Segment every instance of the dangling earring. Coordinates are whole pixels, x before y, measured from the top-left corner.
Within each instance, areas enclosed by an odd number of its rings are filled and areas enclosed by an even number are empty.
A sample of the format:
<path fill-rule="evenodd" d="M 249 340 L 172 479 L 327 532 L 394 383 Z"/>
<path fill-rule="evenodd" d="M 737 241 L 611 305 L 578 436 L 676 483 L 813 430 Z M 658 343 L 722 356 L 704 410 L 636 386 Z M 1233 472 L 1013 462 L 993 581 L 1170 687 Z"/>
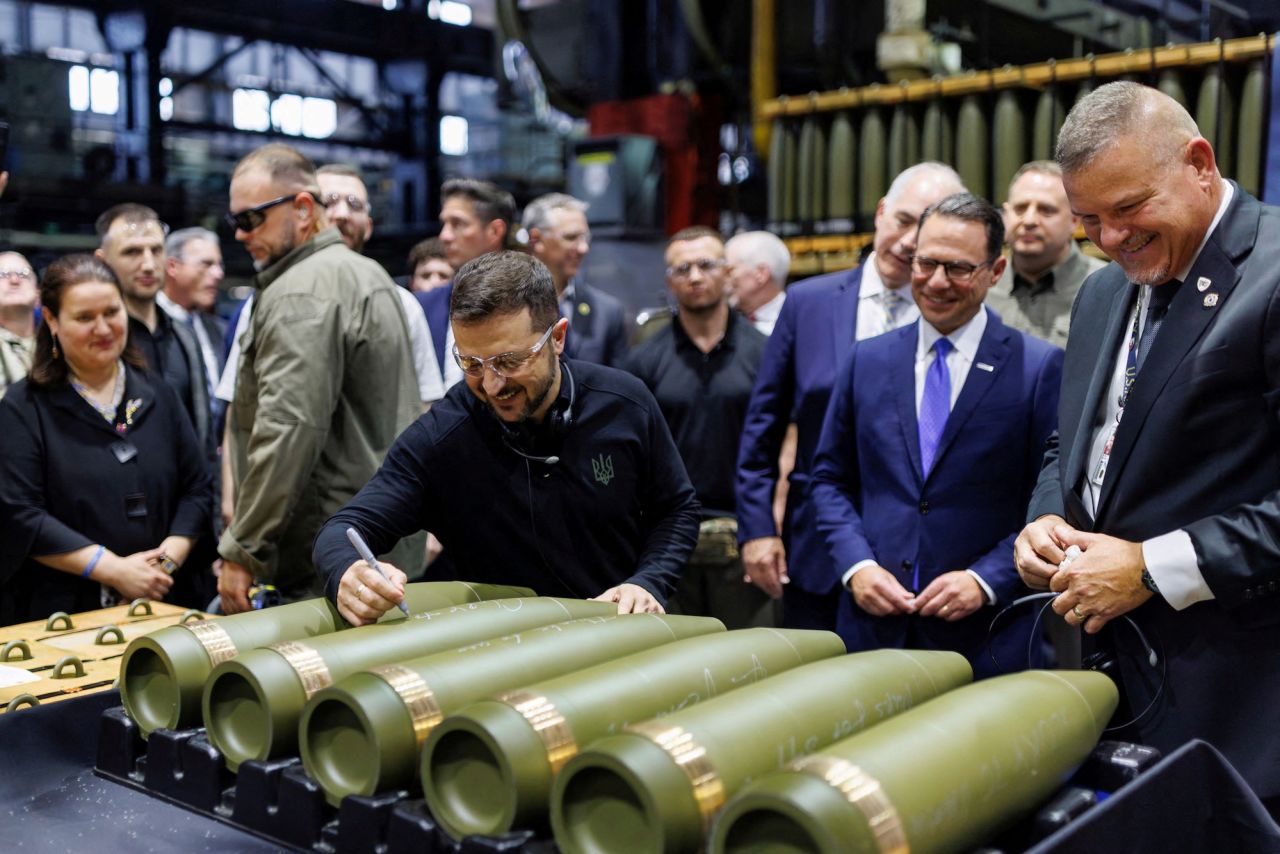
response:
<path fill-rule="evenodd" d="M 56 361 L 60 356 L 58 345 L 58 340 L 55 333 L 52 337 L 52 358 Z"/>

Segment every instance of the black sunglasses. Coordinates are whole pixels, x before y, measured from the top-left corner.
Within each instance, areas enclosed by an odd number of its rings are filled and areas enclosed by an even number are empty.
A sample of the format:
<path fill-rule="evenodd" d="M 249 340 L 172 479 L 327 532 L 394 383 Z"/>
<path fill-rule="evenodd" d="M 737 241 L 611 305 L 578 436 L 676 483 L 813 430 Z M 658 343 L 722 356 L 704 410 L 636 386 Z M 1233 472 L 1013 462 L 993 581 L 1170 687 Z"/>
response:
<path fill-rule="evenodd" d="M 224 216 L 226 223 L 234 229 L 246 232 L 250 232 L 261 226 L 266 218 L 266 211 L 281 204 L 294 200 L 298 194 L 296 193 L 271 200 L 252 208 L 235 213 L 227 212 Z"/>

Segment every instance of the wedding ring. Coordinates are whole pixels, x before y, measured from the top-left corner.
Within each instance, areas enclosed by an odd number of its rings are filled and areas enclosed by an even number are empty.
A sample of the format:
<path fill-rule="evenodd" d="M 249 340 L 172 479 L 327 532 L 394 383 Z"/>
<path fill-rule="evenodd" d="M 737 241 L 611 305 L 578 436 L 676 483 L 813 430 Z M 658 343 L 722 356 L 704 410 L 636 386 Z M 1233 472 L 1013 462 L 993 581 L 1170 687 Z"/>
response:
<path fill-rule="evenodd" d="M 362 596 L 365 589 L 365 585 L 361 584 L 357 588 L 355 595 L 358 600 L 363 601 Z"/>
<path fill-rule="evenodd" d="M 1082 622 L 1087 619 L 1087 615 L 1082 612 L 1078 604 L 1072 607 L 1072 612 L 1076 618 Z"/>
<path fill-rule="evenodd" d="M 949 609 L 949 605 L 944 604 L 941 608 L 939 612 L 940 613 L 946 613 Z"/>

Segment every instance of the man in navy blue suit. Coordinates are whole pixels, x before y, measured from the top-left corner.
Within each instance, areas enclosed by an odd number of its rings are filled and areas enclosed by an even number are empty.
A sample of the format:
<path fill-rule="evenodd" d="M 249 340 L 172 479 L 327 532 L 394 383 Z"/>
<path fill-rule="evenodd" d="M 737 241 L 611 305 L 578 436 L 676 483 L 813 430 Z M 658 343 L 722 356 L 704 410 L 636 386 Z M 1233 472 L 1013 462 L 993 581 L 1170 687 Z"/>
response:
<path fill-rule="evenodd" d="M 928 208 L 921 217 L 912 265 L 912 293 L 922 317 L 917 323 L 854 345 L 837 379 L 817 450 L 813 494 L 817 518 L 829 550 L 828 570 L 848 592 L 841 600 L 837 629 L 851 651 L 890 647 L 956 650 L 968 657 L 978 678 L 1027 666 L 1032 615 L 1027 609 L 1009 616 L 988 642 L 988 629 L 998 609 L 1027 592 L 1013 563 L 1013 547 L 1055 420 L 1063 357 L 1061 349 L 1005 326 L 982 302 L 1006 263 L 1000 255 L 1004 230 L 1000 212 L 985 199 L 959 192 Z"/>
<path fill-rule="evenodd" d="M 763 356 L 741 436 L 736 489 L 737 512 L 746 578 L 774 597 L 783 597 L 784 624 L 796 628 L 834 629 L 839 595 L 838 580 L 830 573 L 825 543 L 818 532 L 809 488 L 813 457 L 836 372 L 852 343 L 910 323 L 919 315 L 906 289 L 919 216 L 927 206 L 964 187 L 958 175 L 945 164 L 929 162 L 902 171 L 876 208 L 874 250 L 864 264 L 852 270 L 819 276 L 791 285 Z M 776 489 L 788 487 L 780 474 L 779 460 L 789 426 L 794 423 L 796 452 L 786 497 L 786 510 L 780 537 L 773 511 Z"/>

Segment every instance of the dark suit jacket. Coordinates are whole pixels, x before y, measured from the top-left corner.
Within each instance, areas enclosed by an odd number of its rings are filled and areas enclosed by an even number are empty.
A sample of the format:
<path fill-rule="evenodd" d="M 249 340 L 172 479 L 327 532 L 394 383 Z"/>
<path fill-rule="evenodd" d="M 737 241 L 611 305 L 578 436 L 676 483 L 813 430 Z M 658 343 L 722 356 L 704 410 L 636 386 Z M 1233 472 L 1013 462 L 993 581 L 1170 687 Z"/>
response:
<path fill-rule="evenodd" d="M 787 427 L 794 420 L 798 426 L 797 460 L 790 481 L 784 531 L 791 584 L 816 595 L 830 592 L 835 588 L 824 540 L 818 532 L 810 492 L 810 474 L 826 408 L 839 367 L 854 341 L 862 267 L 816 277 L 791 285 L 773 332 L 766 345 L 743 427 L 739 451 L 736 494 L 740 541 L 777 535 L 772 507 L 778 472 L 777 461 Z"/>
<path fill-rule="evenodd" d="M 1073 526 L 1137 542 L 1181 528 L 1190 535 L 1200 570 L 1216 598 L 1176 612 L 1158 595 L 1130 614 L 1163 657 L 1164 685 L 1160 700 L 1139 726 L 1143 739 L 1166 751 L 1196 736 L 1216 744 L 1263 797 L 1280 796 L 1280 740 L 1270 737 L 1280 685 L 1280 333 L 1280 209 L 1264 206 L 1235 186 L 1235 196 L 1180 289 L 1136 379 L 1117 435 L 1095 519 L 1088 516 L 1076 493 L 1086 466 L 1093 423 L 1109 379 L 1136 291 L 1114 263 L 1088 279 L 1075 307 L 1064 371 L 1058 437 L 1046 459 L 1028 517 L 1062 514 Z M 1119 651 L 1126 695 L 1137 714 L 1154 698 L 1162 674 L 1146 665 L 1146 651 L 1128 625 L 1115 621 L 1109 632 Z"/>
<path fill-rule="evenodd" d="M 448 283 L 426 292 L 416 292 L 414 295 L 422 306 L 425 313 L 440 367 L 443 373 L 446 358 L 452 359 L 452 355 L 445 352 L 449 323 L 450 304 L 454 281 L 450 280 Z"/>
<path fill-rule="evenodd" d="M 988 323 L 963 387 L 947 421 L 932 470 L 922 476 L 916 411 L 914 370 L 919 322 L 855 345 L 836 384 L 824 424 L 814 471 L 813 503 L 829 552 L 827 570 L 834 581 L 857 562 L 870 558 L 894 574 L 907 590 L 921 591 L 936 577 L 948 571 L 971 569 L 995 592 L 997 602 L 956 623 L 913 616 L 872 617 L 843 595 L 837 630 L 852 651 L 902 646 L 948 649 L 966 654 L 979 676 L 997 672 L 986 651 L 987 631 L 997 611 L 1027 592 L 1013 564 L 1013 541 L 1022 527 L 1024 510 L 1038 474 L 1046 441 L 1053 431 L 1062 367 L 1062 350 L 1006 326 L 989 310 Z M 992 642 L 992 651 L 1006 671 L 1027 666 L 1027 645 L 1033 614 L 1026 609 L 1008 616 Z"/>
<path fill-rule="evenodd" d="M 226 361 L 226 348 L 220 346 L 228 334 L 226 321 L 216 315 L 198 311 L 196 315 L 197 322 L 201 323 L 205 330 L 209 340 L 213 346 L 219 376 L 212 377 L 212 382 L 216 386 Z"/>
<path fill-rule="evenodd" d="M 569 316 L 569 333 L 566 344 L 567 354 L 574 359 L 593 362 L 619 368 L 627 353 L 629 343 L 625 308 L 620 301 L 608 294 L 581 282 L 574 282 L 574 306 Z"/>
<path fill-rule="evenodd" d="M 6 438 L 0 460 L 0 624 L 42 618 L 55 610 L 80 611 L 99 607 L 98 584 L 36 563 L 31 555 L 63 554 L 98 542 L 121 556 L 156 547 L 170 533 L 195 537 L 207 531 L 211 502 L 209 473 L 188 417 L 177 397 L 167 385 L 144 372 L 127 367 L 125 400 L 141 402 L 122 436 L 68 386 L 46 389 L 19 382 L 0 401 L 0 434 Z M 117 450 L 124 442 L 137 453 L 121 462 Z"/>

